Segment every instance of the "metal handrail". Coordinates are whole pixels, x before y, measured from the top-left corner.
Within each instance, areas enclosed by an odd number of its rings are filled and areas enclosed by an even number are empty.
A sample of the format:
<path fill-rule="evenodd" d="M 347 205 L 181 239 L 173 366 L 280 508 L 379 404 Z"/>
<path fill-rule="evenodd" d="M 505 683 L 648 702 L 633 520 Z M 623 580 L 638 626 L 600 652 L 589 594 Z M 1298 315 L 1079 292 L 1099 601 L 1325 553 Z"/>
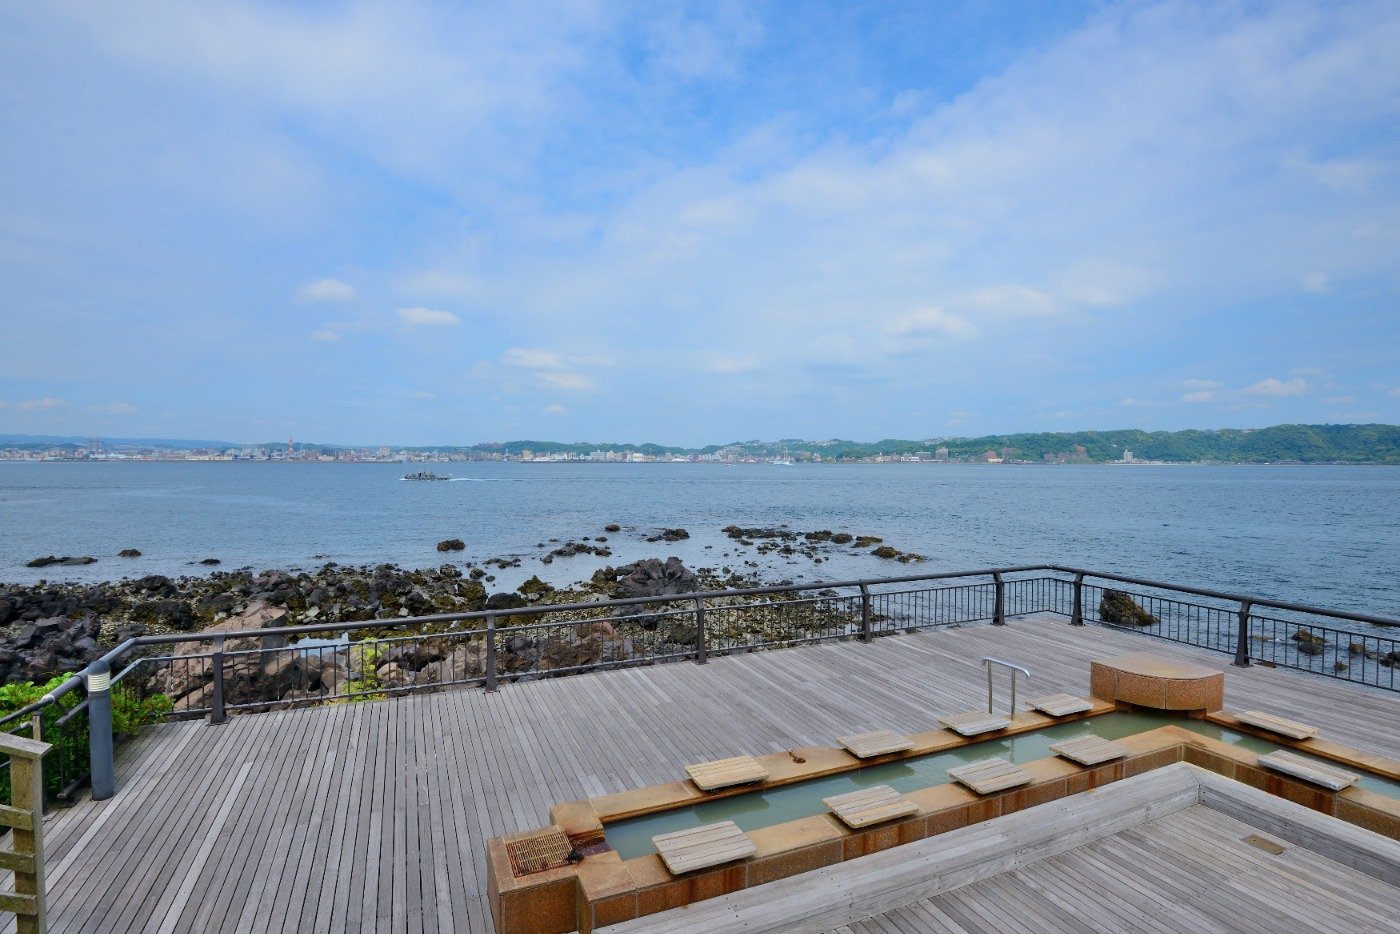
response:
<path fill-rule="evenodd" d="M 1010 709 L 1010 716 L 1014 719 L 1016 708 L 1017 673 L 1025 675 L 1029 681 L 1032 676 L 1026 668 L 1003 660 L 985 656 L 981 661 L 987 671 L 988 689 L 988 713 L 993 715 L 993 672 L 995 667 L 1005 668 L 1011 672 Z"/>

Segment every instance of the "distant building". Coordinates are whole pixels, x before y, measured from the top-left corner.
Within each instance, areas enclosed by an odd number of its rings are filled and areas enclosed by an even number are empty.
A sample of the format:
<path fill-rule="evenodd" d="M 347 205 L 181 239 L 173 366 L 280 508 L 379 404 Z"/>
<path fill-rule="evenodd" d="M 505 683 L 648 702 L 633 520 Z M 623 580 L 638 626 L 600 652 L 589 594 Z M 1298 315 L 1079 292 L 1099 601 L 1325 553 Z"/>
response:
<path fill-rule="evenodd" d="M 941 462 L 947 462 L 949 459 L 949 449 L 946 447 L 938 447 L 934 453 L 934 460 Z"/>
<path fill-rule="evenodd" d="M 931 461 L 933 458 L 933 453 L 925 451 L 915 452 L 914 457 L 919 461 Z"/>

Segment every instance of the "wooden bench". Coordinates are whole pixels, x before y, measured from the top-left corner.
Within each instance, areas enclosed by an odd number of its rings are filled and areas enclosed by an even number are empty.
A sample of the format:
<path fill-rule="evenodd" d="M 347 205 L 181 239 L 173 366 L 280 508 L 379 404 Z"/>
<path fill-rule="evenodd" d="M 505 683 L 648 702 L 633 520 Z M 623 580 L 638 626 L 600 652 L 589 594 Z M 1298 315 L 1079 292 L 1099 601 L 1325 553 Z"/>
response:
<path fill-rule="evenodd" d="M 1128 751 L 1124 746 L 1091 734 L 1051 744 L 1049 748 L 1058 755 L 1084 766 L 1091 766 L 1125 757 Z"/>
<path fill-rule="evenodd" d="M 741 756 L 732 758 L 686 766 L 685 771 L 697 787 L 704 791 L 708 791 L 736 785 L 762 781 L 768 778 L 769 773 L 752 756 Z"/>
<path fill-rule="evenodd" d="M 1092 701 L 1071 695 L 1060 693 L 1031 699 L 1027 702 L 1030 707 L 1052 717 L 1062 717 L 1077 713 L 1085 712 L 1093 709 L 1094 705 Z"/>
<path fill-rule="evenodd" d="M 917 804 L 886 785 L 880 785 L 822 799 L 824 804 L 842 821 L 853 830 L 917 813 L 919 809 Z"/>
<path fill-rule="evenodd" d="M 838 743 L 858 758 L 862 759 L 912 749 L 914 745 L 913 741 L 906 736 L 889 730 L 879 730 L 870 732 L 838 738 Z"/>
<path fill-rule="evenodd" d="M 1320 733 L 1320 729 L 1309 725 L 1275 716 L 1259 711 L 1245 711 L 1234 714 L 1235 720 L 1269 732 L 1297 740 L 1311 739 Z"/>
<path fill-rule="evenodd" d="M 939 718 L 939 724 L 964 736 L 972 736 L 1005 729 L 1011 725 L 1011 719 L 1006 716 L 977 711 Z"/>
<path fill-rule="evenodd" d="M 1031 775 L 1005 759 L 997 758 L 989 758 L 946 770 L 948 775 L 953 780 L 964 785 L 979 794 L 988 794 L 1029 783 L 1032 779 Z"/>
<path fill-rule="evenodd" d="M 1359 780 L 1358 775 L 1314 761 L 1284 750 L 1279 750 L 1258 758 L 1260 765 L 1336 792 L 1350 786 Z"/>
<path fill-rule="evenodd" d="M 756 844 L 732 821 L 721 821 L 686 830 L 653 836 L 652 841 L 668 870 L 674 875 L 746 858 L 756 853 Z"/>

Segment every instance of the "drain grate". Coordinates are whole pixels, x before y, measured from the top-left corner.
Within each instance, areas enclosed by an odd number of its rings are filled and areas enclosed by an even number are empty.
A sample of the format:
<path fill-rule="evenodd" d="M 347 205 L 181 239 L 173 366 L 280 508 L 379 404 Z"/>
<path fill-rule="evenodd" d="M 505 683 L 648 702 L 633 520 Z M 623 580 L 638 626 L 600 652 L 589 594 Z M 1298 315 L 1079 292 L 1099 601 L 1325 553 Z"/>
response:
<path fill-rule="evenodd" d="M 1257 834 L 1252 834 L 1241 839 L 1246 843 L 1273 855 L 1279 855 L 1285 852 L 1285 848 L 1274 841 Z"/>
<path fill-rule="evenodd" d="M 518 877 L 564 866 L 573 847 L 566 833 L 552 830 L 506 844 L 507 854 L 510 860 L 513 874 Z"/>

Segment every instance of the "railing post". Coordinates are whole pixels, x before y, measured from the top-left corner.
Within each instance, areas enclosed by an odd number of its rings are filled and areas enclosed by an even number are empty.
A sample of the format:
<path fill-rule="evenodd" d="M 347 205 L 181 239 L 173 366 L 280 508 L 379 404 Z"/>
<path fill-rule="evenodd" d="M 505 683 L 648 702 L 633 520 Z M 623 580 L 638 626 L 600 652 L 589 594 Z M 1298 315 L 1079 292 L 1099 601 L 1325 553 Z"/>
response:
<path fill-rule="evenodd" d="M 998 626 L 1005 625 L 1005 586 L 1001 572 L 993 572 L 994 586 L 994 608 L 992 624 Z"/>
<path fill-rule="evenodd" d="M 1084 573 L 1076 573 L 1073 585 L 1073 604 L 1070 625 L 1077 626 L 1083 626 L 1083 585 Z"/>
<path fill-rule="evenodd" d="M 497 691 L 496 650 L 496 618 L 493 614 L 486 617 L 486 678 L 485 689 L 488 693 Z"/>
<path fill-rule="evenodd" d="M 228 720 L 226 709 L 225 692 L 224 652 L 225 642 L 224 636 L 217 636 L 214 640 L 214 650 L 211 658 L 212 674 L 213 678 L 212 683 L 209 723 L 216 725 L 224 724 Z"/>
<path fill-rule="evenodd" d="M 9 805 L 11 833 L 11 849 L 3 852 L 7 868 L 14 869 L 14 895 L 6 897 L 21 903 L 6 907 L 17 914 L 17 931 L 21 934 L 42 934 L 46 929 L 44 862 L 42 827 L 44 804 L 43 757 L 52 747 L 48 744 L 5 733 L 0 739 L 0 753 L 10 757 L 11 792 Z"/>
<path fill-rule="evenodd" d="M 870 592 L 867 584 L 861 582 L 859 586 L 861 594 L 861 633 L 860 638 L 862 642 L 869 643 L 872 639 L 872 601 Z"/>
<path fill-rule="evenodd" d="M 701 664 L 707 664 L 706 618 L 703 599 L 698 597 L 694 599 L 695 607 L 696 633 L 696 663 Z"/>
<path fill-rule="evenodd" d="M 115 787 L 114 770 L 110 667 L 107 662 L 99 660 L 88 667 L 85 677 L 85 687 L 87 696 L 91 786 L 93 800 L 104 800 L 113 796 Z"/>
<path fill-rule="evenodd" d="M 1238 617 L 1237 644 L 1234 665 L 1240 667 L 1250 667 L 1249 646 L 1249 620 L 1253 603 L 1249 600 L 1242 600 Z"/>

